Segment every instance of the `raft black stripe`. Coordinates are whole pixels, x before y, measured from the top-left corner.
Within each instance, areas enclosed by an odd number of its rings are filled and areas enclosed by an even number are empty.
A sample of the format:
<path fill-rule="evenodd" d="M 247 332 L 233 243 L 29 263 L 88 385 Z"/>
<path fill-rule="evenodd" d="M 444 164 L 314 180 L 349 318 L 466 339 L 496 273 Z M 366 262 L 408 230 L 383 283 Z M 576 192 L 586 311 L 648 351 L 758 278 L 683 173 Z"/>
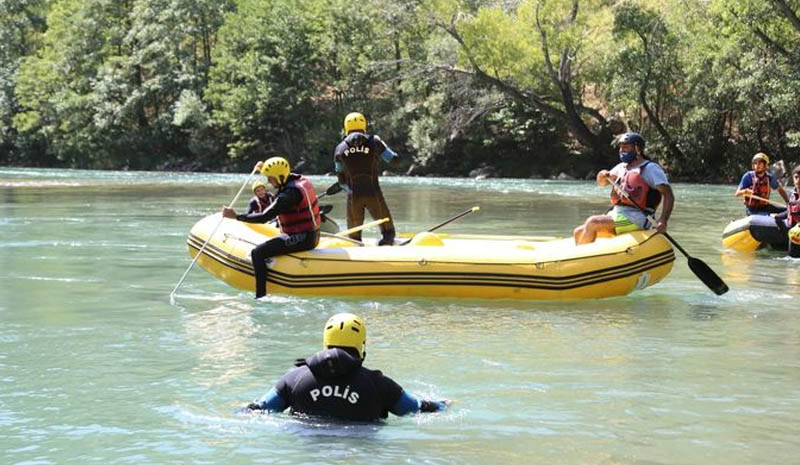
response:
<path fill-rule="evenodd" d="M 633 275 L 671 263 L 675 259 L 664 259 L 664 260 L 621 272 L 582 280 L 565 281 L 561 283 L 555 282 L 545 282 L 536 279 L 524 280 L 510 280 L 496 279 L 492 275 L 470 278 L 465 276 L 459 277 L 452 277 L 443 272 L 443 277 L 435 274 L 430 276 L 401 278 L 397 277 L 386 279 L 376 279 L 352 281 L 320 281 L 312 283 L 298 283 L 290 279 L 285 279 L 270 271 L 268 277 L 269 281 L 291 288 L 374 286 L 425 285 L 458 285 L 531 288 L 544 289 L 570 289 L 619 279 Z"/>

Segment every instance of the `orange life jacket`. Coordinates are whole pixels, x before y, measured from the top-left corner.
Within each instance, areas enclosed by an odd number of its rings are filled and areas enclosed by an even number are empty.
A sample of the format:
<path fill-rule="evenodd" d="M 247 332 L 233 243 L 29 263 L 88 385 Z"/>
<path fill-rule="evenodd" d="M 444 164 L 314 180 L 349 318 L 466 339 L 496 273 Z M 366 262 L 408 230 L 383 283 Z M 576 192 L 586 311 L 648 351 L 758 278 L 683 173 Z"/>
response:
<path fill-rule="evenodd" d="M 295 188 L 299 189 L 302 195 L 302 200 L 297 204 L 293 210 L 279 214 L 278 217 L 281 231 L 288 234 L 313 231 L 318 230 L 321 222 L 317 197 L 313 187 L 309 180 L 303 176 L 298 176 L 297 178 L 289 180 L 283 188 Z"/>
<path fill-rule="evenodd" d="M 629 199 L 619 195 L 616 189 L 612 189 L 611 196 L 611 203 L 614 205 L 623 205 L 635 207 L 643 210 L 648 214 L 654 213 L 661 200 L 661 193 L 656 189 L 649 186 L 642 175 L 647 165 L 652 162 L 646 161 L 637 168 L 627 169 L 619 182 L 619 188 L 624 190 L 628 195 Z"/>
<path fill-rule="evenodd" d="M 752 175 L 752 185 L 753 195 L 766 199 L 768 199 L 771 191 L 769 174 L 765 173 L 763 177 L 758 177 L 753 170 Z M 761 200 L 755 199 L 749 196 L 745 196 L 744 203 L 747 207 L 764 207 L 769 205 L 769 202 Z"/>

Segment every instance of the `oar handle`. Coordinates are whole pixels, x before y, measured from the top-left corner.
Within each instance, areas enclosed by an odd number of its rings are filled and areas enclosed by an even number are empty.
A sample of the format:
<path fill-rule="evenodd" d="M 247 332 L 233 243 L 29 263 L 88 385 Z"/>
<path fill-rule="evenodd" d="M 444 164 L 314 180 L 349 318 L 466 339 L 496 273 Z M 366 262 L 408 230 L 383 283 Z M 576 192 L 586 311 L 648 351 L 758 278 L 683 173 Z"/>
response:
<path fill-rule="evenodd" d="M 476 212 L 480 210 L 480 206 L 475 206 L 449 219 L 426 230 L 425 232 L 432 232 L 446 225 L 467 215 L 471 213 Z M 409 244 L 413 239 L 417 235 L 415 234 L 410 238 L 399 245 L 402 246 Z"/>
<path fill-rule="evenodd" d="M 216 225 L 193 259 L 189 266 L 183 274 L 178 282 L 170 294 L 170 303 L 174 305 L 174 296 L 188 275 L 191 270 L 202 254 L 208 244 L 224 220 L 224 217 L 221 217 L 219 222 Z M 247 185 L 252 177 L 257 172 L 257 168 L 255 166 L 241 187 L 228 206 L 228 208 L 232 208 Z"/>
<path fill-rule="evenodd" d="M 691 258 L 690 254 L 684 249 L 665 231 L 661 233 L 661 234 L 665 236 L 680 252 L 688 258 Z"/>
<path fill-rule="evenodd" d="M 480 208 L 479 206 L 475 206 L 470 209 L 463 212 L 451 218 L 446 221 L 435 226 L 427 230 L 427 232 L 432 232 L 444 226 L 465 216 L 474 212 L 477 212 Z"/>
<path fill-rule="evenodd" d="M 339 237 L 346 236 L 350 234 L 358 232 L 371 227 L 377 226 L 390 221 L 390 217 L 386 217 L 371 222 L 342 231 L 334 235 Z"/>
<path fill-rule="evenodd" d="M 779 202 L 777 202 L 752 194 L 744 194 L 745 197 L 750 197 L 750 198 L 766 202 L 774 206 L 782 208 L 787 208 L 787 206 L 786 205 Z"/>

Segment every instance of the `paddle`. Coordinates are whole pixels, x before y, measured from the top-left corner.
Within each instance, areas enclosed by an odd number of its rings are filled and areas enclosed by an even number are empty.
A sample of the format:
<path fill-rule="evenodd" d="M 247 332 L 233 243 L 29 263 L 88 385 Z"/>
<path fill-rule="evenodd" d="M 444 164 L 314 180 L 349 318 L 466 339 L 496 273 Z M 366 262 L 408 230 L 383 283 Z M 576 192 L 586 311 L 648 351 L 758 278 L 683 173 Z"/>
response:
<path fill-rule="evenodd" d="M 724 295 L 729 289 L 727 285 L 706 263 L 699 259 L 692 256 L 686 251 L 665 231 L 660 233 L 669 240 L 687 259 L 690 270 L 710 289 L 717 295 Z M 627 199 L 637 207 L 641 211 L 647 215 L 647 212 L 632 200 L 628 194 L 621 188 L 619 184 L 610 178 L 608 178 L 611 182 L 612 187 L 623 197 Z"/>
<path fill-rule="evenodd" d="M 192 268 L 202 254 L 207 245 L 210 241 L 225 218 L 221 217 L 209 236 L 200 249 L 170 294 L 170 304 L 174 306 L 175 302 L 174 296 Z M 228 206 L 229 209 L 234 205 L 254 174 L 256 173 L 257 169 L 257 165 L 256 165 Z"/>
<path fill-rule="evenodd" d="M 385 217 L 377 220 L 354 227 L 338 233 L 333 236 L 339 237 L 346 236 L 353 233 L 361 231 L 365 229 L 385 223 L 389 221 L 389 217 Z"/>
<path fill-rule="evenodd" d="M 479 206 L 475 206 L 470 209 L 463 212 L 449 219 L 426 230 L 425 232 L 432 232 L 448 224 L 469 214 L 477 211 L 481 208 Z M 410 238 L 404 242 L 398 245 L 403 246 L 409 244 L 418 233 L 416 233 Z"/>
<path fill-rule="evenodd" d="M 316 198 L 320 199 L 329 195 L 333 195 L 341 191 L 342 191 L 342 186 L 338 183 L 334 183 L 323 193 Z"/>
<path fill-rule="evenodd" d="M 773 201 L 753 194 L 744 194 L 745 197 L 750 197 L 750 198 L 766 202 L 774 206 L 781 208 L 788 208 L 785 204 L 778 202 Z"/>

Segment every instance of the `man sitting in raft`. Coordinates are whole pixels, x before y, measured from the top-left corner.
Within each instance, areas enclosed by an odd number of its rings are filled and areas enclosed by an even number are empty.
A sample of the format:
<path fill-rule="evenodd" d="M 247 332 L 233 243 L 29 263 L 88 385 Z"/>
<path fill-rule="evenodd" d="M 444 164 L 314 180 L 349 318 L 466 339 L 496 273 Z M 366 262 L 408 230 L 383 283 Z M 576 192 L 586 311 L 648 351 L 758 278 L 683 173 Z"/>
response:
<path fill-rule="evenodd" d="M 263 243 L 252 250 L 251 256 L 255 274 L 256 299 L 266 295 L 267 270 L 266 261 L 270 257 L 313 249 L 318 245 L 320 234 L 320 215 L 317 197 L 311 183 L 306 177 L 290 172 L 290 164 L 282 157 L 274 157 L 262 162 L 257 163 L 256 167 L 272 186 L 277 189 L 277 197 L 263 212 L 237 215 L 234 209 L 225 207 L 222 213 L 224 217 L 251 223 L 265 223 L 277 217 L 282 234 Z"/>
<path fill-rule="evenodd" d="M 271 193 L 269 193 L 264 182 L 259 180 L 252 183 L 252 188 L 254 195 L 249 202 L 248 210 L 246 214 L 257 213 L 261 213 L 272 203 L 274 199 Z"/>
<path fill-rule="evenodd" d="M 295 367 L 285 374 L 271 390 L 259 400 L 248 405 L 246 409 L 279 413 L 289 407 L 293 413 L 324 416 L 353 421 L 373 421 L 387 418 L 389 411 L 398 416 L 420 412 L 437 412 L 445 409 L 450 402 L 421 400 L 410 394 L 394 381 L 377 370 L 370 370 L 362 366 L 366 353 L 366 327 L 361 317 L 348 313 L 340 313 L 331 317 L 325 325 L 323 333 L 323 350 L 305 359 L 298 359 Z"/>
<path fill-rule="evenodd" d="M 611 236 L 637 230 L 654 228 L 660 232 L 666 231 L 668 221 L 674 205 L 674 196 L 662 167 L 644 155 L 645 141 L 638 133 L 628 132 L 618 137 L 619 157 L 621 162 L 609 171 L 603 169 L 597 174 L 596 183 L 602 187 L 614 183 L 611 194 L 612 209 L 605 215 L 590 216 L 583 224 L 574 230 L 573 235 L 576 245 L 592 243 L 598 235 Z M 654 226 L 647 216 L 654 214 L 663 196 L 662 214 Z M 619 195 L 616 189 L 622 189 L 628 197 Z"/>
<path fill-rule="evenodd" d="M 784 209 L 770 204 L 768 200 L 772 189 L 777 189 L 782 198 L 788 203 L 789 199 L 787 192 L 773 176 L 766 170 L 770 161 L 768 156 L 764 153 L 760 152 L 753 156 L 751 163 L 753 169 L 745 173 L 742 177 L 739 185 L 734 195 L 738 197 L 743 196 L 747 215 L 767 215 L 773 213 L 782 213 Z"/>

